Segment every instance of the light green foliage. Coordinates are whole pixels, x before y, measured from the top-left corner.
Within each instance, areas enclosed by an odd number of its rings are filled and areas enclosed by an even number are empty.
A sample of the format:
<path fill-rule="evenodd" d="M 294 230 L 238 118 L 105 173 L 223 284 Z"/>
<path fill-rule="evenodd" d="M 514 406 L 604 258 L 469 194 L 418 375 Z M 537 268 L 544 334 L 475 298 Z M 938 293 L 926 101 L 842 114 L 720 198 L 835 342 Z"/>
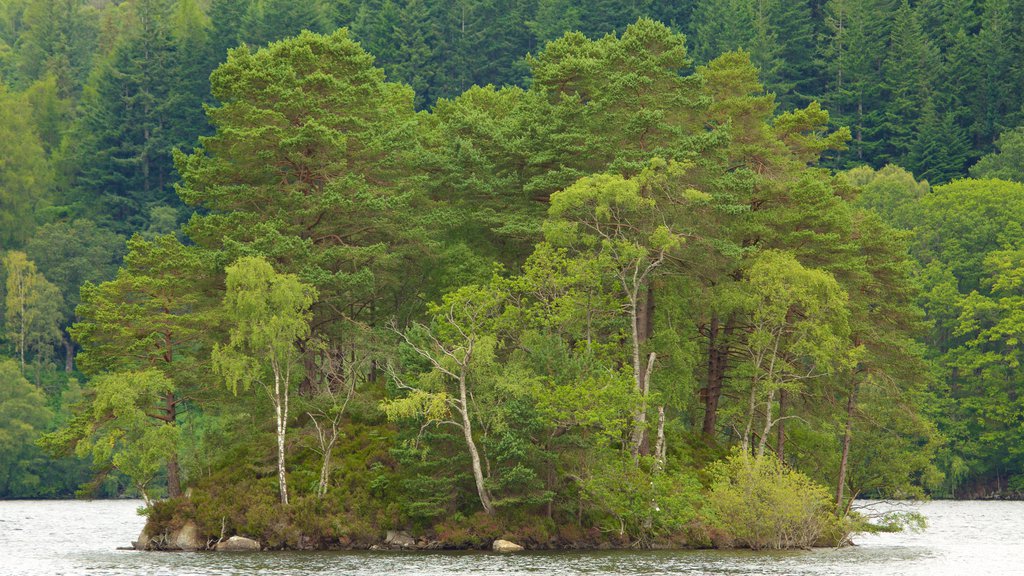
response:
<path fill-rule="evenodd" d="M 996 248 L 1024 245 L 1024 229 L 1020 224 L 1024 219 L 1024 184 L 997 180 L 961 180 L 937 188 L 919 202 L 913 225 L 918 231 L 916 239 L 911 248 L 913 255 L 925 266 L 936 261 L 949 268 L 957 278 L 961 292 L 967 293 L 980 287 L 983 279 L 987 276 L 983 263 L 987 253 Z"/>
<path fill-rule="evenodd" d="M 23 252 L 11 251 L 4 256 L 2 263 L 6 278 L 4 317 L 5 334 L 7 341 L 11 343 L 20 360 L 21 368 L 25 369 L 27 358 L 43 364 L 52 358 L 54 343 L 60 339 L 59 327 L 62 299 L 60 291 L 41 274 Z"/>
<path fill-rule="evenodd" d="M 620 453 L 607 453 L 597 452 L 596 462 L 590 470 L 590 476 L 581 482 L 582 497 L 594 508 L 598 525 L 604 530 L 616 532 L 641 546 L 649 544 L 653 539 L 679 534 L 697 515 L 695 503 L 699 500 L 700 485 L 694 476 L 685 472 L 660 470 L 654 458 L 645 458 L 640 466 Z"/>
<path fill-rule="evenodd" d="M 43 432 L 53 416 L 46 404 L 46 398 L 42 391 L 23 377 L 17 363 L 10 359 L 2 359 L 0 363 L 0 496 L 7 498 L 33 497 L 40 489 L 40 473 L 45 460 L 34 443 Z"/>
<path fill-rule="evenodd" d="M 1005 132 L 996 140 L 995 144 L 997 151 L 984 156 L 969 170 L 972 177 L 982 179 L 998 179 L 1024 182 L 1024 131 L 1024 127 Z"/>
<path fill-rule="evenodd" d="M 124 264 L 114 279 L 97 285 L 87 282 L 81 289 L 81 302 L 76 311 L 79 321 L 68 331 L 83 348 L 77 359 L 79 367 L 89 375 L 156 370 L 172 384 L 161 398 L 141 398 L 153 401 L 147 412 L 152 428 L 177 427 L 186 410 L 184 405 L 203 406 L 211 397 L 208 356 L 211 344 L 209 333 L 218 326 L 219 316 L 210 284 L 216 281 L 213 266 L 208 256 L 193 246 L 185 247 L 173 234 L 148 241 L 137 235 L 130 240 Z M 164 453 L 168 470 L 168 493 L 173 497 L 180 495 L 177 450 Z M 65 436 L 72 446 L 85 431 L 71 427 Z M 88 411 L 81 416 L 89 423 Z"/>
<path fill-rule="evenodd" d="M 709 519 L 715 526 L 724 531 L 740 545 L 754 549 L 806 548 L 824 543 L 837 545 L 845 536 L 841 521 L 832 512 L 832 506 L 827 490 L 800 472 L 790 469 L 771 456 L 761 457 L 740 452 L 710 466 L 712 481 L 708 495 L 706 508 Z"/>
<path fill-rule="evenodd" d="M 91 423 L 85 426 L 83 435 L 78 441 L 74 452 L 80 457 L 91 456 L 95 466 L 110 466 L 122 472 L 132 480 L 147 504 L 151 503 L 150 485 L 166 463 L 167 455 L 176 453 L 180 432 L 173 422 L 165 421 L 155 426 L 148 410 L 174 392 L 173 383 L 156 369 L 138 372 L 121 372 L 106 374 L 93 379 L 90 385 L 95 394 L 89 405 L 86 417 Z"/>
<path fill-rule="evenodd" d="M 7 249 L 20 247 L 31 234 L 35 223 L 34 213 L 44 206 L 52 189 L 53 173 L 40 140 L 32 125 L 32 108 L 24 96 L 10 91 L 0 82 L 0 243 Z"/>
<path fill-rule="evenodd" d="M 292 374 L 299 358 L 295 343 L 309 335 L 309 308 L 316 299 L 316 291 L 300 282 L 296 276 L 276 273 L 270 264 L 260 257 L 248 257 L 239 260 L 227 269 L 227 288 L 224 304 L 227 320 L 231 326 L 228 346 L 215 346 L 212 356 L 214 369 L 223 376 L 229 389 L 236 394 L 257 384 L 266 384 L 268 376 L 276 378 Z"/>
<path fill-rule="evenodd" d="M 752 329 L 747 342 L 753 356 L 764 358 L 770 356 L 776 350 L 785 350 L 794 358 L 801 358 L 812 363 L 806 373 L 826 374 L 834 364 L 841 366 L 849 331 L 846 293 L 829 272 L 805 268 L 789 254 L 773 251 L 765 251 L 759 255 L 750 268 L 748 279 Z M 787 375 L 798 376 L 805 371 L 794 365 L 788 365 L 783 358 L 777 358 L 782 364 L 773 369 L 775 376 L 766 373 L 766 385 L 783 385 Z"/>
<path fill-rule="evenodd" d="M 778 422 L 771 411 L 775 396 L 779 391 L 797 392 L 855 361 L 848 351 L 850 330 L 848 322 L 847 294 L 829 272 L 804 268 L 791 254 L 766 250 L 759 255 L 749 270 L 744 292 L 749 299 L 748 303 L 750 327 L 742 349 L 752 375 L 746 425 L 743 440 L 743 449 L 752 448 L 753 423 L 758 402 L 764 401 L 764 422 L 757 451 L 759 457 L 764 454 L 770 431 Z"/>
<path fill-rule="evenodd" d="M 243 257 L 227 268 L 224 314 L 229 326 L 229 339 L 227 345 L 215 344 L 211 353 L 211 366 L 235 395 L 241 389 L 246 390 L 258 384 L 266 390 L 274 406 L 277 449 L 278 485 L 282 504 L 289 504 L 285 463 L 285 444 L 289 415 L 289 400 L 293 378 L 301 377 L 300 356 L 297 343 L 309 336 L 310 309 L 318 292 L 291 274 L 278 274 L 263 257 Z"/>
<path fill-rule="evenodd" d="M 930 192 L 931 188 L 928 182 L 919 181 L 913 174 L 895 165 L 888 165 L 878 171 L 866 166 L 852 169 L 844 173 L 848 181 L 859 188 L 860 192 L 854 200 L 855 205 L 869 210 L 877 214 L 889 225 L 898 228 L 905 229 L 912 226 L 916 203 Z"/>

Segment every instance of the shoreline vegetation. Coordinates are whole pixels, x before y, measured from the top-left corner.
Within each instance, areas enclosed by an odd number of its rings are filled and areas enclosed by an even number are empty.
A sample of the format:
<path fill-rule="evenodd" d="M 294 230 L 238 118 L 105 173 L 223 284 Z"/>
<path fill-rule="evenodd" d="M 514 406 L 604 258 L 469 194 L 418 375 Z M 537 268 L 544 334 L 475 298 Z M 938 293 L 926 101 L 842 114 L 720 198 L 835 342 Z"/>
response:
<path fill-rule="evenodd" d="M 828 129 L 829 115 L 816 103 L 775 116 L 774 95 L 765 94 L 747 52 L 729 52 L 690 73 L 684 36 L 643 18 L 621 33 L 594 40 L 569 33 L 527 60 L 536 80 L 530 90 L 475 88 L 430 114 L 415 113 L 409 88 L 390 82 L 344 28 L 327 36 L 308 33 L 256 50 L 240 47 L 210 77 L 219 106 L 206 109 L 215 130 L 192 153 L 175 153 L 181 199 L 204 210 L 185 229 L 194 245 L 170 236 L 131 239 L 124 265 L 113 282 L 85 287 L 72 335 L 84 346 L 78 362 L 95 375 L 90 408 L 46 441 L 109 464 L 132 479 L 151 511 L 143 547 L 201 548 L 230 536 L 249 536 L 267 548 L 371 547 L 387 529 L 426 536 L 424 547 L 483 548 L 505 535 L 529 547 L 735 546 L 778 549 L 841 544 L 854 527 L 847 506 L 862 490 L 920 490 L 912 479 L 936 473 L 928 460 L 907 458 L 930 438 L 924 421 L 915 422 L 914 395 L 928 372 L 911 338 L 917 322 L 900 235 L 848 201 L 855 194 L 844 178 L 813 167 L 825 151 L 844 149 L 851 132 Z M 852 463 L 873 445 L 851 440 L 860 413 L 879 400 L 897 409 L 907 428 L 891 451 L 911 467 L 875 485 L 856 485 L 868 471 Z M 497 215 L 526 226 L 511 234 L 479 228 L 482 206 L 469 198 L 417 195 L 433 172 L 457 189 L 469 178 L 513 178 L 526 203 Z M 440 284 L 425 305 L 406 299 L 405 278 L 428 279 L 434 266 L 451 271 L 481 249 L 513 267 Z M 798 470 L 791 458 L 830 437 L 841 442 L 817 480 Z M 693 371 L 705 348 L 710 356 L 700 432 L 687 430 L 698 388 Z M 199 444 L 207 454 L 193 454 L 178 421 L 217 426 Z M 272 464 L 262 442 L 239 442 L 238 427 L 269 430 L 275 439 Z M 439 214 L 459 240 L 440 238 L 422 213 Z M 164 470 L 169 502 L 153 502 L 146 493 Z M 481 166 L 463 164 L 466 146 L 474 146 Z M 525 235 L 534 245 L 516 246 L 512 237 Z M 181 419 L 185 407 L 204 419 Z"/>
<path fill-rule="evenodd" d="M 502 44 L 478 39 L 462 3 L 462 24 L 442 39 L 411 34 L 442 2 L 363 0 L 353 28 L 306 29 L 280 41 L 234 41 L 214 33 L 319 11 L 320 0 L 130 0 L 105 7 L 65 0 L 0 0 L 0 73 L 29 74 L 28 57 L 44 49 L 43 15 L 60 12 L 110 43 L 96 67 L 55 54 L 55 75 L 12 91 L 0 83 L 0 130 L 18 136 L 16 172 L 0 171 L 0 222 L 28 222 L 0 236 L 8 249 L 0 262 L 4 356 L 0 357 L 0 495 L 67 494 L 88 477 L 79 494 L 139 494 L 149 518 L 137 546 L 146 549 L 411 549 L 740 547 L 761 550 L 843 545 L 858 531 L 912 528 L 922 519 L 901 512 L 873 519 L 851 510 L 856 499 L 1024 492 L 1020 442 L 1020 308 L 1024 295 L 1024 187 L 1011 168 L 1024 143 L 1011 126 L 968 179 L 962 124 L 969 113 L 987 121 L 973 153 L 991 150 L 994 114 L 959 105 L 910 72 L 939 57 L 923 29 L 939 15 L 937 3 L 892 2 L 890 23 L 864 21 L 884 1 L 830 0 L 814 16 L 826 28 L 806 38 L 831 37 L 841 94 L 822 103 L 802 95 L 780 70 L 785 40 L 762 27 L 756 42 L 709 49 L 709 26 L 695 24 L 696 39 L 649 17 L 632 17 L 606 35 L 587 35 L 551 18 L 564 0 L 542 2 L 549 25 L 502 86 L 455 82 L 459 89 L 429 98 L 388 70 L 387 45 L 359 36 L 375 29 L 402 30 L 411 55 L 437 42 L 499 50 Z M 994 41 L 991 21 L 1015 22 L 1005 1 L 978 6 L 973 29 L 957 32 L 955 46 Z M 770 0 L 748 13 L 750 24 L 799 20 L 797 4 Z M 726 15 L 701 0 L 693 21 L 723 22 Z M 870 69 L 884 72 L 879 97 L 862 77 Z M 859 112 L 872 98 L 893 102 L 884 111 Z M 876 62 L 865 58 L 876 35 L 884 40 Z M 89 81 L 65 83 L 70 64 Z M 889 162 L 906 160 L 921 172 L 917 176 Z"/>

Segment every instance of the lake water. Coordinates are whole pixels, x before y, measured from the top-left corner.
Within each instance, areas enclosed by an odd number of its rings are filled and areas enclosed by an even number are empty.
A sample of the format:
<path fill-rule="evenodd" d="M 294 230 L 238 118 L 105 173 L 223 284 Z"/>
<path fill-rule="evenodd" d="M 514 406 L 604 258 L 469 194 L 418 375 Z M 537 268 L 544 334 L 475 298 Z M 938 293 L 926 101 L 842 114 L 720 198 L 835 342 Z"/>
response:
<path fill-rule="evenodd" d="M 134 501 L 0 501 L 0 575 L 23 576 L 88 575 L 290 575 L 414 576 L 421 575 L 711 575 L 904 575 L 911 576 L 970 575 L 1024 575 L 1024 502 L 929 502 L 915 507 L 928 518 L 929 526 L 924 532 L 858 536 L 854 547 L 778 553 L 756 553 L 747 551 L 539 552 L 503 556 L 489 553 L 306 552 L 241 554 L 191 553 L 149 553 L 115 549 L 129 544 L 138 534 L 145 520 L 135 514 L 140 502 Z"/>

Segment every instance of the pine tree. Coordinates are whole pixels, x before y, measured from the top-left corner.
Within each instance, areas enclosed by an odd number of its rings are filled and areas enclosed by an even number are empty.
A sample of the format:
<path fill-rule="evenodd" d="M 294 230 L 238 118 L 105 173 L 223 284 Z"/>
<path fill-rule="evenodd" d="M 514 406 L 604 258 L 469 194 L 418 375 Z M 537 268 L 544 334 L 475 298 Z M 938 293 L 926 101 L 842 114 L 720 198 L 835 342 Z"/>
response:
<path fill-rule="evenodd" d="M 822 48 L 826 60 L 829 64 L 827 88 L 824 100 L 834 119 L 836 125 L 850 127 L 853 136 L 848 152 L 838 155 L 837 165 L 858 164 L 874 160 L 879 143 L 877 134 L 882 115 L 880 90 L 882 61 L 886 53 L 885 47 L 889 36 L 887 23 L 891 21 L 893 13 L 888 0 L 830 0 L 825 6 L 825 19 L 829 32 L 828 39 Z"/>

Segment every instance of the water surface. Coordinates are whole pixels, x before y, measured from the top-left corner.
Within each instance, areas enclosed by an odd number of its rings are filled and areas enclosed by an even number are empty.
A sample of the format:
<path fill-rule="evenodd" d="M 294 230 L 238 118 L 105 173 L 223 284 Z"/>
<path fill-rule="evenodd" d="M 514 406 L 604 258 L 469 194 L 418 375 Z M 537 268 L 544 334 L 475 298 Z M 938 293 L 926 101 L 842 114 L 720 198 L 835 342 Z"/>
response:
<path fill-rule="evenodd" d="M 518 575 L 752 575 L 865 576 L 886 575 L 931 576 L 966 574 L 974 576 L 1024 574 L 1024 502 L 929 502 L 915 507 L 928 518 L 929 526 L 924 532 L 858 536 L 854 547 L 775 553 L 756 553 L 747 551 L 537 552 L 509 555 L 485 553 L 405 552 L 278 552 L 249 554 L 183 553 L 148 553 L 115 549 L 136 538 L 145 520 L 136 514 L 139 501 L 0 501 L 0 576 L 85 575 L 135 576 L 148 575 L 247 576 L 255 574 L 300 576 L 325 575 L 351 576 Z"/>

